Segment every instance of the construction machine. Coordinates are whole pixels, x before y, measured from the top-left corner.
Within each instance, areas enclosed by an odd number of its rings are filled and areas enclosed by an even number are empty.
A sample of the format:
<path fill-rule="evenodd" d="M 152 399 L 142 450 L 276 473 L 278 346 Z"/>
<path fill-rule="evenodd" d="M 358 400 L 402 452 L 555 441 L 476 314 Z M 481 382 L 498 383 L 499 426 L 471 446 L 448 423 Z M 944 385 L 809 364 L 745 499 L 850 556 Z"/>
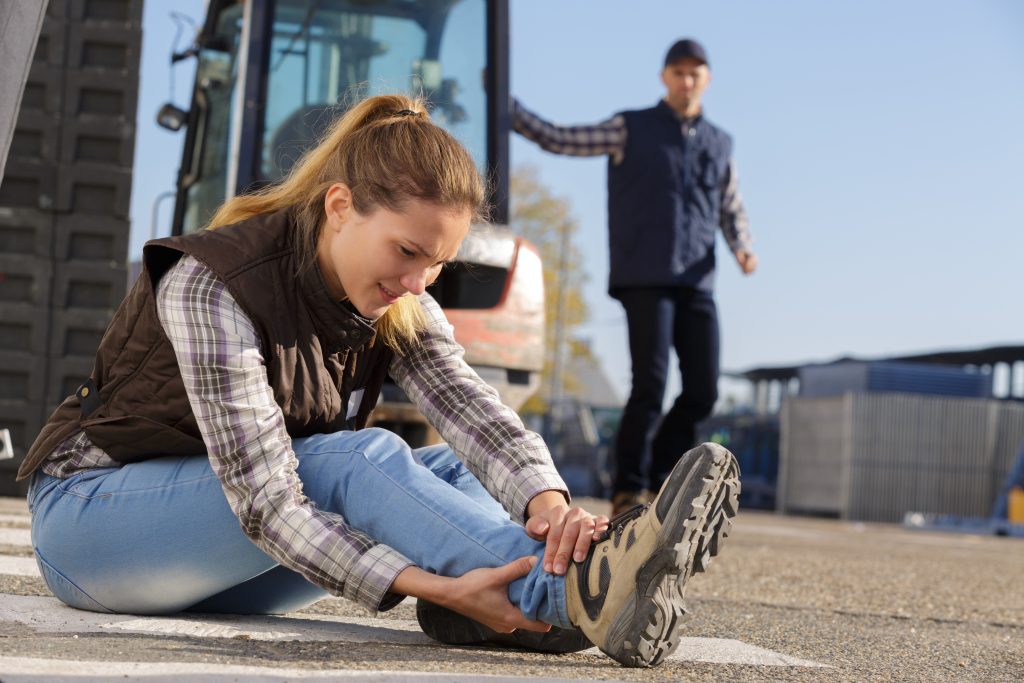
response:
<path fill-rule="evenodd" d="M 426 97 L 433 120 L 446 128 L 467 147 L 490 186 L 493 224 L 475 227 L 463 244 L 457 259 L 428 290 L 443 307 L 470 364 L 516 410 L 537 389 L 543 360 L 543 271 L 536 248 L 504 227 L 508 217 L 508 0 L 210 0 L 194 44 L 171 60 L 197 59 L 191 105 L 187 111 L 168 103 L 158 113 L 158 123 L 172 130 L 185 129 L 185 140 L 177 184 L 172 234 L 202 230 L 218 205 L 230 196 L 278 181 L 348 105 L 375 93 L 401 92 Z M 395 385 L 386 385 L 372 420 L 401 434 L 415 446 L 437 441 L 437 436 Z"/>

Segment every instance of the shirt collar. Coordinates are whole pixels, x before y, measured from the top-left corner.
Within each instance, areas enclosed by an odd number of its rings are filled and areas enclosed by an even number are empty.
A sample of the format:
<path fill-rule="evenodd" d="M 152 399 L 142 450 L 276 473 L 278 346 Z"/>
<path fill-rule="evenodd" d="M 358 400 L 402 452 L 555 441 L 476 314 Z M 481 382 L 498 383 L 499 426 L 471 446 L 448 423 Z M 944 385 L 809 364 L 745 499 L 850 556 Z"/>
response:
<path fill-rule="evenodd" d="M 686 117 L 679 114 L 662 98 L 658 103 L 657 108 L 673 118 L 679 123 L 691 126 L 703 119 L 703 109 L 696 115 L 692 117 Z"/>

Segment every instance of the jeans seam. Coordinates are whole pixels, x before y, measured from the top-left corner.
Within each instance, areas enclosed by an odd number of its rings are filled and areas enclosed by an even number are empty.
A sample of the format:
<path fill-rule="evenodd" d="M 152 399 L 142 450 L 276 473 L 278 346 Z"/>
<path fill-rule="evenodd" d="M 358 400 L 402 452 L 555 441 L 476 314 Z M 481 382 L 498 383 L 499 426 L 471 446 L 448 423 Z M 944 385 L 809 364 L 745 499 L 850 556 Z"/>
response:
<path fill-rule="evenodd" d="M 106 493 L 94 495 L 86 495 L 78 492 L 72 489 L 61 490 L 61 494 L 72 496 L 84 500 L 97 500 L 109 498 L 114 495 L 111 493 Z"/>
<path fill-rule="evenodd" d="M 77 590 L 83 595 L 109 613 L 115 613 L 90 595 L 90 594 L 69 578 L 62 572 L 47 561 L 38 548 L 33 548 L 38 561 L 46 565 L 47 568 Z"/>
<path fill-rule="evenodd" d="M 99 500 L 111 498 L 115 495 L 121 495 L 148 492 L 167 489 L 171 486 L 176 486 L 217 477 L 214 473 L 209 475 L 201 476 L 186 480 L 174 480 L 171 484 L 167 484 L 159 486 L 151 486 L 143 488 L 133 488 L 129 489 L 121 488 L 114 492 L 108 492 L 97 494 L 85 494 L 74 490 L 80 485 L 99 478 L 97 477 L 81 482 L 76 482 L 69 487 L 65 488 L 58 484 L 57 488 L 63 494 L 70 495 L 83 500 Z"/>
<path fill-rule="evenodd" d="M 217 479 L 216 474 L 207 474 L 209 475 L 200 476 L 185 480 L 181 480 L 175 479 L 172 483 L 159 486 L 151 486 L 143 488 L 119 489 L 116 494 L 143 493 L 153 491 L 166 489 L 172 486 L 177 486 L 192 483 L 209 479 Z"/>
<path fill-rule="evenodd" d="M 30 481 L 30 486 L 27 495 L 27 502 L 30 514 L 34 514 L 36 509 L 43 499 L 51 493 L 54 489 L 59 488 L 59 479 L 52 483 L 42 484 L 42 477 L 53 478 L 38 469 Z"/>

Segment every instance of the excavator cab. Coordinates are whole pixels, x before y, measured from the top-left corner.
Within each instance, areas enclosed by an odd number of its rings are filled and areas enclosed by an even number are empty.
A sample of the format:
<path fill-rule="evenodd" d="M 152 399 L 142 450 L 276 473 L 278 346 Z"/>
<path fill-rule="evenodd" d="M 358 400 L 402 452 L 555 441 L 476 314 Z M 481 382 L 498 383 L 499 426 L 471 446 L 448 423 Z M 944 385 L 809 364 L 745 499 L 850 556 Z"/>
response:
<path fill-rule="evenodd" d="M 448 128 L 471 152 L 482 172 L 495 181 L 496 222 L 507 221 L 507 31 L 507 3 L 479 0 L 267 0 L 263 2 L 212 0 L 192 52 L 198 60 L 192 106 L 188 113 L 185 151 L 180 172 L 174 226 L 177 233 L 201 229 L 219 204 L 229 195 L 279 180 L 350 103 L 368 95 L 389 92 L 421 94 L 428 100 L 433 120 Z"/>
<path fill-rule="evenodd" d="M 186 137 L 177 186 L 173 234 L 202 230 L 219 204 L 229 196 L 279 181 L 350 103 L 375 93 L 402 92 L 426 97 L 433 120 L 446 128 L 468 148 L 491 189 L 493 225 L 477 227 L 466 240 L 457 262 L 445 271 L 430 290 L 445 310 L 470 363 L 516 409 L 537 389 L 543 358 L 543 272 L 535 247 L 502 227 L 508 216 L 508 0 L 210 0 L 195 46 L 182 55 L 198 59 L 190 110 L 182 113 Z M 395 387 L 386 388 L 379 418 L 414 441 L 432 441 L 402 427 L 416 422 Z"/>

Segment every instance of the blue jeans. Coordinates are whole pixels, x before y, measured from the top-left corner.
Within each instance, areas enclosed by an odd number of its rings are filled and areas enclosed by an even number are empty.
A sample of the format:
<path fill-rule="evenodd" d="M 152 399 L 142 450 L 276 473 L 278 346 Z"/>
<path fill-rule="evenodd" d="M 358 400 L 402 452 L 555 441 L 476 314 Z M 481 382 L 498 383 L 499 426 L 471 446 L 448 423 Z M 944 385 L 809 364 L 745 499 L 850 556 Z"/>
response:
<path fill-rule="evenodd" d="M 614 295 L 620 300 L 626 313 L 632 372 L 630 396 L 624 409 L 616 439 L 616 473 L 613 491 L 638 491 L 645 488 L 658 491 L 683 453 L 697 444 L 696 424 L 710 415 L 716 401 L 719 366 L 719 330 L 716 306 L 711 293 L 685 287 L 637 287 L 617 289 Z M 662 405 L 668 377 L 670 350 L 674 346 L 677 353 L 683 389 L 667 413 L 662 417 Z M 644 466 L 649 457 L 649 474 L 645 477 Z"/>
<path fill-rule="evenodd" d="M 33 544 L 42 575 L 51 591 L 69 606 L 94 611 L 161 615 L 185 610 L 255 614 L 281 613 L 301 608 L 327 596 L 326 592 L 270 558 L 244 535 L 205 456 L 158 458 L 113 468 L 91 470 L 62 480 L 37 472 L 29 491 Z M 478 567 L 496 567 L 526 555 L 543 556 L 544 544 L 528 537 L 445 445 L 412 450 L 397 436 L 379 428 L 294 439 L 304 493 L 321 509 L 342 515 L 349 524 L 404 554 L 417 566 L 439 575 L 455 577 Z M 565 604 L 565 578 L 544 572 L 539 561 L 530 574 L 509 584 L 509 599 L 529 617 L 562 627 L 570 626 Z"/>

